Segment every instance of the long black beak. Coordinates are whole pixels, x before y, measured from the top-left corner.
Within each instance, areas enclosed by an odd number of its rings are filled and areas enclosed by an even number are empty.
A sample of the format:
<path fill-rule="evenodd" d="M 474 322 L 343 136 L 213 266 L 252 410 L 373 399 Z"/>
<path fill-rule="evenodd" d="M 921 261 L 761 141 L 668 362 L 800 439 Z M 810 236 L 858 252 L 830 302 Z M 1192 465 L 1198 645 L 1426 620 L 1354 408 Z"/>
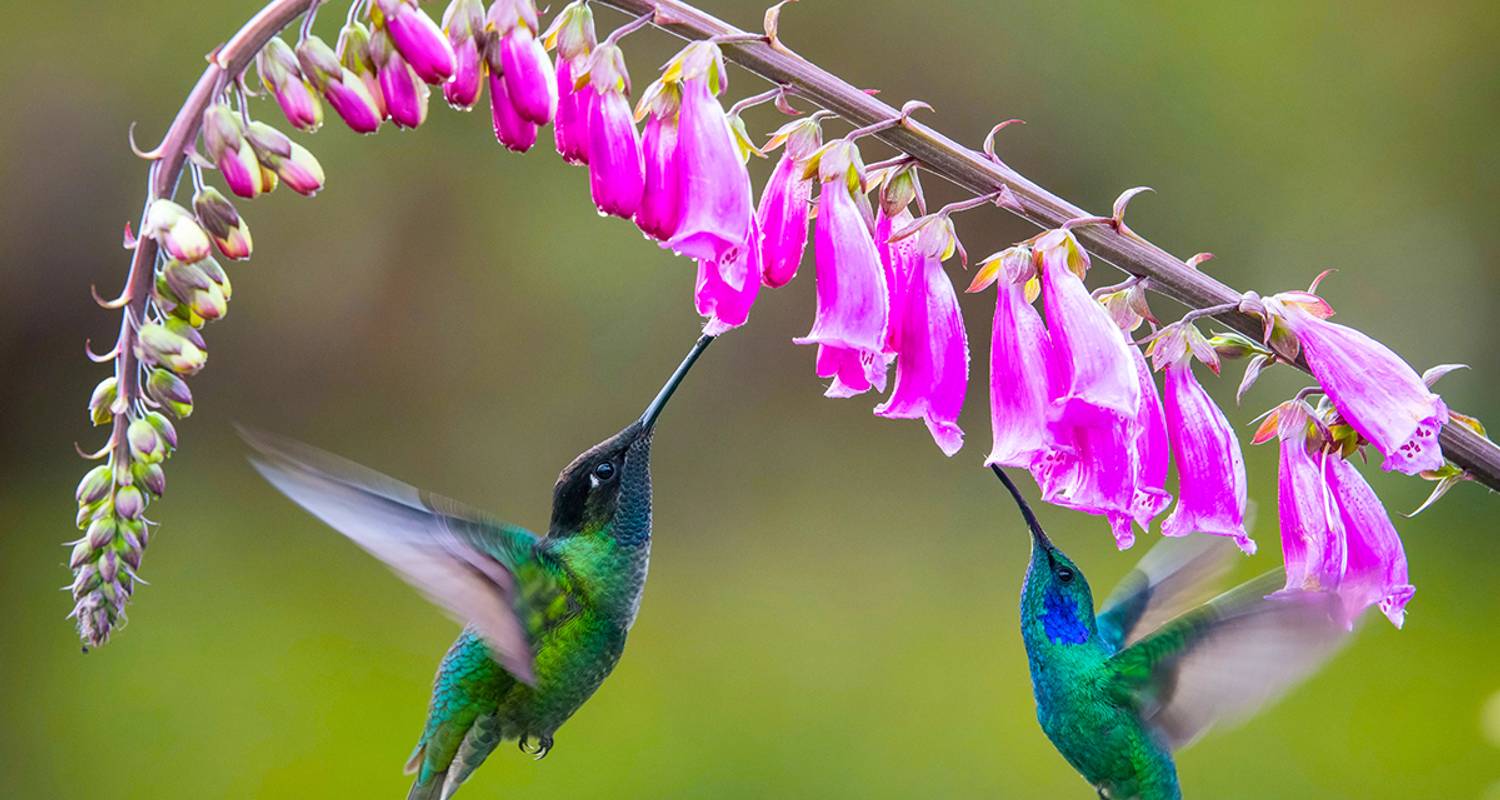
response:
<path fill-rule="evenodd" d="M 697 341 L 640 418 L 641 430 L 651 430 L 666 404 L 704 350 L 711 344 L 715 337 L 703 334 Z"/>
<path fill-rule="evenodd" d="M 1042 528 L 1029 505 L 1000 465 L 991 465 L 994 473 L 1009 491 L 1018 506 L 1035 542 L 1041 547 L 1049 551 L 1055 549 Z"/>

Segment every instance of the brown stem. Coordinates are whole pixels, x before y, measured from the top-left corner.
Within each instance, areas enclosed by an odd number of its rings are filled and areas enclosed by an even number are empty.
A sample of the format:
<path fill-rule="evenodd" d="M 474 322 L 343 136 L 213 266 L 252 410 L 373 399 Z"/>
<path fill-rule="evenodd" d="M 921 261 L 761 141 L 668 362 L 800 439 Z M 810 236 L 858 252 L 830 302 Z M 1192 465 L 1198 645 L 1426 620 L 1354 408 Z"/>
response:
<path fill-rule="evenodd" d="M 745 32 L 680 0 L 595 0 L 633 16 L 655 11 L 663 29 L 688 39 L 717 38 L 728 59 L 774 83 L 792 86 L 799 96 L 838 114 L 854 126 L 870 126 L 900 117 L 900 111 L 795 53 L 770 45 L 762 39 L 739 39 Z M 1058 228 L 1069 220 L 1092 216 L 1009 167 L 960 144 L 930 126 L 909 117 L 900 125 L 871 134 L 919 161 L 928 170 L 980 196 L 1007 187 L 1017 200 L 1017 207 L 1006 209 L 1041 228 Z M 1243 293 L 1192 267 L 1138 235 L 1124 233 L 1109 226 L 1085 226 L 1073 231 L 1092 253 L 1131 274 L 1152 279 L 1151 288 L 1194 309 L 1237 304 Z M 1500 447 L 1462 425 L 1445 425 L 1440 439 L 1446 456 L 1492 489 L 1500 489 Z M 1218 317 L 1227 326 L 1256 340 L 1263 333 L 1260 319 L 1233 311 Z"/>
<path fill-rule="evenodd" d="M 269 40 L 319 0 L 274 0 L 263 8 L 226 43 L 208 55 L 209 65 L 193 88 L 157 147 L 152 152 L 148 200 L 174 196 L 187 156 L 187 150 L 197 138 L 203 114 L 216 95 L 247 67 L 258 52 Z M 136 331 L 144 317 L 158 252 L 156 240 L 143 236 L 136 245 L 122 295 L 127 300 L 115 351 L 120 413 L 115 414 L 110 442 L 114 447 L 117 464 L 127 457 L 125 430 L 129 423 L 128 413 L 139 396 L 139 366 L 135 352 Z"/>

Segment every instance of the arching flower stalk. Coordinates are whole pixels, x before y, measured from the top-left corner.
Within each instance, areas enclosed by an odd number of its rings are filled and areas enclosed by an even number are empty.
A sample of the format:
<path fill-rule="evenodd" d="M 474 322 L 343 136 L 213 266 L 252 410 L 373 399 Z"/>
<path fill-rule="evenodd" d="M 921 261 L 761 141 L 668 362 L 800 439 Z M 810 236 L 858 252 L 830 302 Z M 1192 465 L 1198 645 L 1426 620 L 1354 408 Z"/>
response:
<path fill-rule="evenodd" d="M 969 290 L 998 284 L 991 353 L 990 408 L 994 440 L 988 462 L 1029 468 L 1051 502 L 1107 517 L 1121 547 L 1163 510 L 1169 449 L 1177 451 L 1182 495 L 1163 531 L 1220 533 L 1248 543 L 1237 442 L 1183 357 L 1168 357 L 1165 407 L 1139 351 L 1122 333 L 1157 320 L 1145 302 L 1145 291 L 1162 291 L 1191 303 L 1175 334 L 1206 361 L 1193 320 L 1214 315 L 1233 329 L 1213 340 L 1222 357 L 1250 356 L 1243 392 L 1266 365 L 1306 360 L 1327 398 L 1316 410 L 1298 400 L 1306 425 L 1281 412 L 1283 526 L 1289 588 L 1340 588 L 1351 616 L 1375 603 L 1397 624 L 1411 593 L 1401 544 L 1377 500 L 1347 458 L 1368 441 L 1385 456 L 1385 467 L 1440 480 L 1435 496 L 1469 476 L 1500 489 L 1500 454 L 1475 420 L 1453 412 L 1398 356 L 1366 335 L 1327 321 L 1328 307 L 1313 294 L 1243 295 L 1150 245 L 1122 222 L 1128 190 L 1108 217 L 1093 217 L 1016 173 L 993 153 L 993 135 L 980 155 L 909 118 L 920 102 L 897 110 L 780 46 L 773 12 L 764 38 L 732 28 L 680 0 L 597 0 L 566 5 L 543 34 L 534 0 L 451 0 L 440 29 L 415 0 L 356 2 L 332 49 L 305 24 L 294 48 L 275 38 L 317 0 L 273 0 L 218 51 L 159 146 L 139 154 L 153 162 L 140 240 L 126 231 L 133 258 L 122 294 L 101 304 L 124 313 L 118 341 L 95 360 L 116 365 L 89 400 L 89 418 L 113 431 L 78 488 L 80 539 L 72 544 L 74 614 L 84 641 L 99 645 L 121 624 L 152 529 L 144 511 L 165 490 L 164 464 L 179 442 L 171 421 L 194 410 L 188 379 L 207 364 L 202 326 L 227 314 L 231 280 L 212 253 L 237 261 L 251 255 L 250 231 L 237 209 L 199 173 L 217 168 L 231 194 L 252 199 L 284 184 L 305 195 L 321 189 L 326 177 L 309 150 L 254 117 L 242 88 L 250 64 L 292 127 L 317 130 L 324 101 L 354 131 L 374 134 L 386 118 L 408 129 L 426 121 L 430 83 L 456 108 L 472 107 L 487 77 L 495 136 L 510 149 L 527 151 L 549 121 L 564 160 L 589 164 L 591 195 L 602 212 L 634 220 L 649 236 L 699 263 L 693 301 L 713 334 L 744 324 L 761 286 L 789 283 L 802 257 L 814 193 L 817 314 L 803 344 L 817 344 L 817 369 L 833 397 L 884 389 L 889 366 L 896 364 L 895 388 L 876 413 L 923 419 L 945 453 L 958 449 L 968 341 L 942 261 L 960 246 L 947 213 L 912 219 L 911 201 L 925 214 L 916 175 L 922 168 L 977 192 L 963 207 L 995 203 L 1046 231 L 985 261 Z M 776 83 L 771 95 L 816 97 L 827 109 L 783 128 L 772 141 L 788 145 L 757 208 L 744 160 L 755 151 L 739 115 L 719 105 L 728 78 L 721 50 Z M 634 119 L 622 36 L 654 21 L 692 39 L 647 92 Z M 1084 282 L 1091 252 L 1131 272 L 1132 280 L 1092 297 Z M 854 138 L 876 137 L 899 152 L 867 179 Z M 595 6 L 638 15 L 599 44 L 593 35 Z M 819 118 L 837 115 L 856 129 L 842 140 L 820 145 Z M 188 155 L 194 163 L 192 211 L 173 201 Z M 881 186 L 878 216 L 866 195 L 873 182 Z M 1206 479 L 1216 468 L 1231 478 L 1216 490 Z M 1041 295 L 1046 322 L 1031 304 Z M 636 122 L 646 121 L 645 152 Z"/>

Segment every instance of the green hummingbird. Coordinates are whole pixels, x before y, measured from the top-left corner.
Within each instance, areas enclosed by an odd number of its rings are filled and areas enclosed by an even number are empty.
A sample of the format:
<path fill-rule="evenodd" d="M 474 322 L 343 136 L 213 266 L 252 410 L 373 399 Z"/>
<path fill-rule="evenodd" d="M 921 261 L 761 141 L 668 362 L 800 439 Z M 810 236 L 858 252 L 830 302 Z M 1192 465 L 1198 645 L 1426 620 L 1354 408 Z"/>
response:
<path fill-rule="evenodd" d="M 1165 540 L 1152 549 L 1096 612 L 1090 588 L 1079 568 L 1050 541 L 1013 482 L 998 465 L 992 468 L 1014 498 L 1031 533 L 1032 549 L 1021 596 L 1020 619 L 1040 725 L 1052 744 L 1104 799 L 1177 800 L 1181 792 L 1172 755 L 1218 722 L 1246 716 L 1311 674 L 1347 640 L 1347 627 L 1339 621 L 1337 596 L 1328 592 L 1278 592 L 1280 577 L 1271 572 L 1203 602 L 1227 568 L 1232 546 L 1207 536 Z"/>
<path fill-rule="evenodd" d="M 619 660 L 640 604 L 648 567 L 652 528 L 650 453 L 654 428 L 662 409 L 713 337 L 704 335 L 637 421 L 576 457 L 561 473 L 555 485 L 550 526 L 544 537 L 294 441 L 244 431 L 256 469 L 280 491 L 382 561 L 466 626 L 438 666 L 427 721 L 405 769 L 415 776 L 408 800 L 448 799 L 502 741 L 518 739 L 521 749 L 542 758 L 553 745 L 555 732 L 595 692 Z"/>

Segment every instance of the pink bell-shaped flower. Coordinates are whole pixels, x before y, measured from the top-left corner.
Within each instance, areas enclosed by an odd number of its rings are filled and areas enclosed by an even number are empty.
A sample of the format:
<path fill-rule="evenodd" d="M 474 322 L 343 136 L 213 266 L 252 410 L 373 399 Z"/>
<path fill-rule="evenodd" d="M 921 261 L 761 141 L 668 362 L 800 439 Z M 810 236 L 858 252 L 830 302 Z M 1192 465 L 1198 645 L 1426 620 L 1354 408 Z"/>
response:
<path fill-rule="evenodd" d="M 915 268 L 905 277 L 905 287 L 895 294 L 902 308 L 891 308 L 891 320 L 900 319 L 895 381 L 890 398 L 874 410 L 876 415 L 891 418 L 922 419 L 944 455 L 953 456 L 963 445 L 963 432 L 957 423 L 967 390 L 969 357 L 967 336 L 954 289 L 942 266 L 945 232 L 934 225 L 909 238 L 919 238 Z"/>
<path fill-rule="evenodd" d="M 465 110 L 471 109 L 477 102 L 482 89 L 486 70 L 486 63 L 478 40 L 484 33 L 485 17 L 483 3 L 478 0 L 453 0 L 445 12 L 443 20 L 443 27 L 455 57 L 453 77 L 442 86 L 445 99 L 454 108 Z"/>
<path fill-rule="evenodd" d="M 453 48 L 441 29 L 420 7 L 415 0 L 375 0 L 376 24 L 388 33 L 394 47 L 422 81 L 429 84 L 444 83 L 456 73 L 456 58 Z"/>
<path fill-rule="evenodd" d="M 647 115 L 642 143 L 644 162 L 644 189 L 634 220 L 642 232 L 652 239 L 664 242 L 675 233 L 680 223 L 682 209 L 680 177 L 677 170 L 678 140 L 678 113 L 677 86 L 658 82 L 652 86 L 653 91 L 641 104 Z"/>
<path fill-rule="evenodd" d="M 1099 302 L 1091 296 L 1082 279 L 1088 268 L 1088 256 L 1070 231 L 1054 229 L 1038 238 L 1034 246 L 1040 265 L 1045 312 L 1052 345 L 1049 368 L 1054 370 L 1052 416 L 1066 424 L 1111 425 L 1121 418 L 1134 418 L 1140 402 L 1140 386 L 1124 334 Z"/>
<path fill-rule="evenodd" d="M 704 334 L 716 336 L 744 324 L 760 290 L 760 249 L 757 245 L 758 231 L 752 226 L 751 242 L 734 251 L 731 258 L 740 263 L 722 264 L 699 260 L 695 291 L 695 306 L 698 313 L 706 318 Z M 726 276 L 736 277 L 741 287 L 736 288 Z"/>
<path fill-rule="evenodd" d="M 983 261 L 968 291 L 979 291 L 994 282 L 998 290 L 992 330 L 990 357 L 990 412 L 993 444 L 985 464 L 1030 468 L 1047 447 L 1046 420 L 1049 401 L 1048 378 L 1045 362 L 1051 347 L 1046 327 L 1027 295 L 1027 285 L 1036 286 L 1033 255 L 1029 247 L 1019 246 L 998 253 Z"/>
<path fill-rule="evenodd" d="M 1265 299 L 1266 310 L 1295 336 L 1309 367 L 1342 418 L 1385 456 L 1381 468 L 1411 474 L 1442 468 L 1444 460 L 1438 436 L 1450 413 L 1441 398 L 1431 391 L 1414 369 L 1388 348 L 1358 330 L 1325 320 L 1334 312 L 1318 297 L 1304 292 L 1288 292 Z"/>
<path fill-rule="evenodd" d="M 587 164 L 589 116 L 596 94 L 590 82 L 577 80 L 587 72 L 590 57 L 597 44 L 591 7 L 583 0 L 575 0 L 560 11 L 542 38 L 546 47 L 556 49 L 556 109 L 553 119 L 555 147 L 566 163 Z"/>
<path fill-rule="evenodd" d="M 815 260 L 817 269 L 817 311 L 812 328 L 806 336 L 795 339 L 795 343 L 821 345 L 817 360 L 819 376 L 838 378 L 829 396 L 844 396 L 884 385 L 888 361 L 885 354 L 885 336 L 890 312 L 884 269 L 871 232 L 854 198 L 862 168 L 855 146 L 843 140 L 828 146 L 819 158 L 820 201 L 814 229 Z"/>
<path fill-rule="evenodd" d="M 629 82 L 622 51 L 616 45 L 606 44 L 596 49 L 590 59 L 588 78 L 596 95 L 589 110 L 588 137 L 588 160 L 591 194 L 600 213 L 631 219 L 640 206 L 644 184 L 644 166 L 640 139 L 628 100 Z"/>
<path fill-rule="evenodd" d="M 804 161 L 821 146 L 821 126 L 816 118 L 806 117 L 789 123 L 774 134 L 766 149 L 771 149 L 784 143 L 785 149 L 762 193 L 757 216 L 762 235 L 763 282 L 773 289 L 790 282 L 799 269 L 807 243 L 811 208 L 812 178 L 804 174 Z M 885 236 L 881 236 L 877 226 L 877 243 L 887 241 L 890 231 L 887 221 Z"/>
<path fill-rule="evenodd" d="M 718 46 L 710 42 L 697 42 L 688 46 L 678 58 L 681 64 L 681 90 L 676 163 L 682 212 L 678 228 L 664 246 L 685 257 L 718 260 L 747 242 L 754 209 L 748 170 L 716 95 L 727 83 Z"/>

